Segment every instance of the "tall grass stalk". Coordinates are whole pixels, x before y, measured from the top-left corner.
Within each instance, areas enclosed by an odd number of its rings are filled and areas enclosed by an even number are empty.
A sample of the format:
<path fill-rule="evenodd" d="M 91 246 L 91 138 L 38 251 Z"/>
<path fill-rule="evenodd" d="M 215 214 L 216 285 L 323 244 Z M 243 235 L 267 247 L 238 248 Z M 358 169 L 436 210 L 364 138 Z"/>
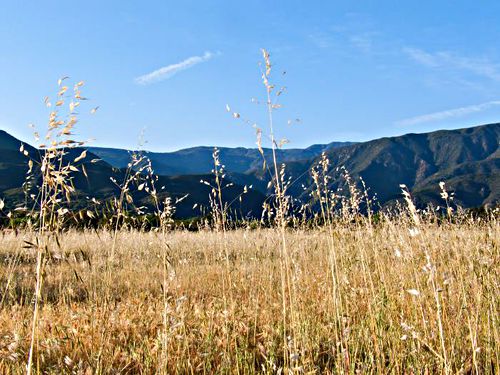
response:
<path fill-rule="evenodd" d="M 59 88 L 54 105 L 54 109 L 50 113 L 45 139 L 45 143 L 37 145 L 41 152 L 39 158 L 34 159 L 36 155 L 29 155 L 22 145 L 20 151 L 29 158 L 28 166 L 31 172 L 35 163 L 39 166 L 40 176 L 40 183 L 37 194 L 33 195 L 36 199 L 35 205 L 32 211 L 32 215 L 37 221 L 38 229 L 35 242 L 26 242 L 29 248 L 36 250 L 37 257 L 36 262 L 34 301 L 31 335 L 27 366 L 27 373 L 31 375 L 34 357 L 34 349 L 37 338 L 38 319 L 43 281 L 44 261 L 44 256 L 48 254 L 51 237 L 59 244 L 58 235 L 64 221 L 70 210 L 71 197 L 75 192 L 72 173 L 81 171 L 74 165 L 86 157 L 86 150 L 82 151 L 80 155 L 71 160 L 64 159 L 70 149 L 84 145 L 84 142 L 78 142 L 72 139 L 73 129 L 77 123 L 77 109 L 82 101 L 81 88 L 84 83 L 80 82 L 74 85 L 73 92 L 68 94 L 68 86 L 64 86 L 65 78 L 58 80 Z M 60 114 L 60 110 L 69 100 L 67 113 Z M 45 101 L 47 107 L 53 107 L 48 96 Z M 38 132 L 34 136 L 38 140 Z"/>

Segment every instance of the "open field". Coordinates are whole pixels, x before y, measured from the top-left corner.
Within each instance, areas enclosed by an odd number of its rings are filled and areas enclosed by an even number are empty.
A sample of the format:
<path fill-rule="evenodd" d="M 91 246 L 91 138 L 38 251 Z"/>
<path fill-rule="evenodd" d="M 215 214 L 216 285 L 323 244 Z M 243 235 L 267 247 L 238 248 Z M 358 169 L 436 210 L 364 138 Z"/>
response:
<path fill-rule="evenodd" d="M 192 191 L 201 196 L 199 185 L 205 186 L 207 197 L 200 217 L 186 214 L 187 222 L 176 221 L 176 208 L 185 198 L 193 210 L 200 204 L 187 193 L 176 196 L 156 173 L 147 153 L 132 152 L 127 167 L 114 176 L 111 165 L 98 166 L 99 161 L 71 137 L 77 118 L 83 80 L 75 84 L 70 95 L 60 79 L 55 108 L 70 100 L 68 113 L 55 109 L 50 113 L 45 142 L 36 148 L 19 143 L 28 170 L 21 188 L 24 198 L 18 205 L 0 200 L 4 228 L 18 228 L 2 232 L 0 246 L 0 373 L 137 374 L 203 373 L 232 374 L 363 374 L 367 373 L 422 374 L 491 374 L 500 373 L 500 265 L 498 207 L 484 203 L 480 209 L 466 211 L 455 199 L 455 191 L 448 191 L 441 175 L 434 176 L 440 206 L 413 203 L 411 188 L 399 182 L 401 169 L 415 172 L 415 178 L 405 177 L 402 181 L 421 179 L 426 163 L 415 169 L 416 156 L 407 157 L 412 161 L 406 169 L 395 159 L 379 158 L 379 167 L 396 166 L 388 175 L 370 174 L 377 185 L 395 185 L 381 205 L 361 175 L 351 175 L 343 160 L 331 159 L 326 152 L 308 161 L 299 176 L 310 176 L 301 185 L 287 173 L 299 167 L 281 164 L 276 154 L 287 141 L 275 139 L 272 112 L 281 106 L 272 98 L 281 94 L 269 80 L 271 65 L 269 52 L 263 50 L 262 79 L 266 90 L 270 148 L 266 153 L 262 147 L 262 129 L 257 129 L 257 156 L 261 154 L 263 179 L 254 180 L 268 187 L 255 196 L 250 182 L 238 187 L 238 193 L 227 194 L 233 183 L 225 180 L 226 168 L 217 148 L 212 152 L 211 177 L 190 177 Z M 480 142 L 468 135 L 465 143 L 490 144 L 483 156 L 490 162 L 498 148 L 490 139 L 499 127 L 493 123 Z M 490 189 L 474 184 L 470 187 L 482 197 L 496 196 L 494 177 Z M 78 188 L 96 183 L 107 192 L 98 201 L 90 191 Z M 380 153 L 375 146 L 362 153 L 361 164 L 376 165 L 368 156 Z M 481 169 L 474 163 L 471 170 L 495 177 L 494 169 Z M 335 172 L 344 181 L 340 186 L 332 183 Z M 259 210 L 241 208 L 246 199 Z M 385 155 L 401 155 L 390 148 Z M 461 165 L 465 151 L 457 152 Z M 99 185 L 109 180 L 112 187 Z"/>
<path fill-rule="evenodd" d="M 500 369 L 500 309 L 499 250 L 500 229 L 497 221 L 454 224 L 421 224 L 419 231 L 410 231 L 409 221 L 393 218 L 373 226 L 363 223 L 308 230 L 257 229 L 253 230 L 184 232 L 178 231 L 163 233 L 119 230 L 112 255 L 113 231 L 69 231 L 49 240 L 43 263 L 43 279 L 33 358 L 33 370 L 43 373 L 279 373 L 498 373 Z M 0 373 L 25 372 L 31 338 L 37 251 L 22 241 L 35 242 L 35 233 L 3 233 L 0 243 Z"/>
<path fill-rule="evenodd" d="M 17 1 L 4 2 L 0 16 L 1 70 L 0 100 L 0 374 L 38 374 L 239 374 L 299 375 L 314 374 L 500 375 L 500 101 L 494 97 L 500 83 L 499 2 L 474 7 L 464 2 L 423 1 L 413 4 L 365 1 L 350 2 L 220 1 L 89 2 L 43 2 L 20 6 Z M 45 90 L 53 78 L 53 94 Z"/>

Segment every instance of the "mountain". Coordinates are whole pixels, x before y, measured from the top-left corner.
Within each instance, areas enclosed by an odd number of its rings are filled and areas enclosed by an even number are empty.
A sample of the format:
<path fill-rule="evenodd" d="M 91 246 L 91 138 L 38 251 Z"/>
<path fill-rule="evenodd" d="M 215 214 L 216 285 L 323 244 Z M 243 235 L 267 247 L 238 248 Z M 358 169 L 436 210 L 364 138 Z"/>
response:
<path fill-rule="evenodd" d="M 476 127 L 454 130 L 444 130 L 421 134 L 409 134 L 401 136 L 383 138 L 336 149 L 327 150 L 326 154 L 334 167 L 344 166 L 356 182 L 361 176 L 372 194 L 376 192 L 379 203 L 383 205 L 401 197 L 400 184 L 406 184 L 419 204 L 431 203 L 444 204 L 440 198 L 439 181 L 445 181 L 447 189 L 455 193 L 455 202 L 465 207 L 472 207 L 500 203 L 500 123 L 495 123 Z M 287 165 L 293 177 L 298 179 L 292 191 L 306 200 L 307 193 L 296 187 L 302 185 L 311 186 L 312 180 L 307 172 L 311 166 L 320 162 L 318 158 L 305 162 L 292 162 Z M 331 189 L 342 187 L 345 181 L 337 174 L 332 174 Z"/>
<path fill-rule="evenodd" d="M 24 204 L 26 198 L 22 186 L 26 179 L 28 168 L 28 158 L 19 151 L 22 143 L 29 156 L 35 161 L 40 160 L 39 151 L 29 145 L 25 144 L 3 131 L 0 131 L 0 196 L 6 203 L 8 208 L 12 208 Z M 85 168 L 86 176 L 81 173 L 74 173 L 74 184 L 76 188 L 76 193 L 74 199 L 74 208 L 85 208 L 88 203 L 88 197 L 93 197 L 102 201 L 108 200 L 120 194 L 119 188 L 111 181 L 112 177 L 120 184 L 125 178 L 125 170 L 114 167 L 104 161 L 98 159 L 97 155 L 88 151 L 86 158 L 75 164 L 80 169 Z M 200 207 L 210 207 L 209 196 L 211 188 L 199 182 L 203 179 L 214 186 L 214 176 L 204 174 L 202 175 L 159 176 L 156 184 L 159 191 L 159 199 L 163 200 L 167 196 L 171 197 L 173 201 L 185 197 L 176 207 L 176 218 L 186 218 L 200 215 Z M 232 184 L 223 189 L 224 202 L 232 202 L 231 209 L 237 211 L 240 216 L 251 215 L 256 216 L 260 214 L 265 195 L 257 190 L 248 190 L 241 202 L 238 198 L 245 188 L 236 184 Z M 145 191 L 137 191 L 132 188 L 134 201 L 139 205 L 152 205 Z M 66 160 L 73 160 L 79 156 L 84 149 L 80 148 L 67 149 Z M 39 173 L 35 169 L 35 180 L 39 184 Z M 230 184 L 229 179 L 224 186 Z M 196 204 L 198 208 L 192 208 Z"/>
<path fill-rule="evenodd" d="M 420 134 L 408 134 L 396 137 L 388 137 L 361 143 L 332 143 L 325 145 L 316 145 L 303 149 L 277 150 L 278 163 L 286 163 L 286 174 L 292 182 L 288 191 L 295 198 L 309 203 L 312 184 L 311 168 L 320 161 L 321 153 L 325 152 L 332 168 L 330 186 L 333 190 L 345 188 L 345 180 L 338 171 L 338 167 L 345 167 L 355 182 L 362 176 L 371 195 L 376 194 L 378 203 L 383 206 L 401 198 L 400 184 L 407 185 L 419 206 L 429 203 L 442 204 L 438 183 L 445 180 L 447 191 L 455 193 L 455 202 L 464 207 L 473 207 L 498 204 L 500 200 L 500 124 L 496 123 L 457 130 L 444 130 Z M 212 147 L 195 147 L 170 153 L 147 153 L 159 178 L 157 186 L 164 186 L 162 198 L 167 195 L 175 199 L 188 195 L 177 207 L 177 217 L 190 217 L 199 215 L 200 211 L 195 205 L 208 207 L 210 187 L 199 182 L 203 180 L 214 183 L 210 172 L 213 167 Z M 220 148 L 219 157 L 227 172 L 226 181 L 234 183 L 224 190 L 224 201 L 233 203 L 232 207 L 242 215 L 259 216 L 263 201 L 272 193 L 267 187 L 271 174 L 269 169 L 263 169 L 262 157 L 257 149 L 235 148 Z M 87 196 L 105 200 L 117 195 L 119 191 L 109 178 L 122 182 L 130 156 L 127 150 L 99 148 L 88 148 L 88 157 L 81 162 L 86 167 L 87 177 L 76 173 L 75 182 L 78 206 L 86 206 Z M 18 151 L 22 142 L 0 130 L 0 196 L 11 206 L 23 203 L 24 197 L 22 187 L 27 169 L 27 158 Z M 144 191 L 135 191 L 133 199 L 141 205 L 150 203 Z M 26 144 L 24 149 L 36 160 L 39 151 Z M 81 153 L 82 149 L 72 149 L 67 157 L 74 158 Z M 253 186 L 240 202 L 239 197 L 245 186 Z M 265 156 L 269 166 L 271 150 L 265 149 Z M 96 157 L 103 160 L 91 163 Z"/>
<path fill-rule="evenodd" d="M 19 151 L 19 150 L 21 143 L 18 139 L 9 134 L 5 131 L 4 130 L 0 130 L 0 150 L 5 151 L 9 150 L 14 151 Z M 31 149 L 35 150 L 29 145 L 26 146 Z"/>
<path fill-rule="evenodd" d="M 144 152 L 151 161 L 155 172 L 160 175 L 174 175 L 205 174 L 210 173 L 213 168 L 213 160 L 212 155 L 215 147 L 200 146 L 167 153 Z M 219 155 L 228 172 L 244 174 L 261 167 L 263 159 L 258 149 L 220 147 Z M 353 142 L 333 142 L 328 144 L 313 145 L 304 149 L 282 149 L 276 150 L 276 154 L 278 163 L 287 163 L 292 161 L 313 159 L 324 151 L 354 144 Z M 122 149 L 88 147 L 89 151 L 96 155 L 111 165 L 118 168 L 125 168 L 130 160 L 130 151 Z M 268 163 L 272 160 L 272 149 L 264 148 L 264 155 Z"/>
<path fill-rule="evenodd" d="M 6 132 L 0 129 L 0 197 L 6 193 L 16 194 L 14 193 L 20 189 L 25 180 L 25 174 L 27 170 L 27 158 L 20 152 L 21 142 L 17 139 Z M 36 149 L 29 145 L 25 145 L 26 151 L 32 156 L 36 155 Z"/>

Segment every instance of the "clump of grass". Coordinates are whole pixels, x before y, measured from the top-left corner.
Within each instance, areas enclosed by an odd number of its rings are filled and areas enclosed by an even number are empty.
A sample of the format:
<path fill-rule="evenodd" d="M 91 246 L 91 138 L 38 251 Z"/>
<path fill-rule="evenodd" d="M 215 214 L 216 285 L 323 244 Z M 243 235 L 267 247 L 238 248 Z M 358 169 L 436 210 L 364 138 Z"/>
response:
<path fill-rule="evenodd" d="M 143 173 L 146 168 L 145 161 L 145 157 L 143 153 L 134 151 L 130 154 L 131 158 L 130 162 L 127 165 L 122 181 L 118 182 L 113 176 L 110 180 L 114 183 L 120 192 L 118 197 L 114 197 L 112 201 L 112 207 L 114 211 L 112 216 L 114 220 L 113 243 L 110 250 L 110 259 L 114 258 L 116 247 L 116 239 L 121 226 L 124 225 L 126 216 L 128 214 L 130 206 L 135 208 L 133 197 L 131 193 L 131 189 L 135 183 L 138 187 L 145 186 L 140 184 L 142 183 Z"/>
<path fill-rule="evenodd" d="M 72 195 L 76 192 L 73 183 L 73 174 L 81 171 L 76 165 L 87 156 L 85 150 L 75 157 L 68 151 L 84 144 L 84 142 L 73 140 L 73 130 L 78 121 L 77 112 L 83 98 L 81 94 L 82 81 L 75 84 L 72 93 L 68 91 L 68 86 L 64 85 L 66 77 L 58 81 L 59 89 L 53 105 L 47 96 L 44 102 L 48 108 L 55 108 L 50 112 L 43 144 L 37 145 L 41 153 L 39 158 L 33 159 L 21 144 L 20 152 L 29 158 L 28 180 L 32 173 L 40 173 L 36 193 L 31 196 L 35 202 L 30 215 L 35 219 L 36 227 L 36 236 L 34 242 L 25 241 L 26 245 L 37 253 L 36 268 L 36 282 L 34 294 L 34 302 L 31 337 L 27 367 L 28 375 L 32 370 L 35 344 L 37 340 L 38 318 L 44 268 L 49 247 L 55 245 L 60 245 L 58 237 L 62 225 L 70 213 L 70 206 Z M 35 139 L 39 141 L 39 135 L 35 131 Z M 32 171 L 37 163 L 37 172 Z M 67 106 L 67 111 L 60 111 Z M 81 170 L 86 173 L 83 165 Z"/>

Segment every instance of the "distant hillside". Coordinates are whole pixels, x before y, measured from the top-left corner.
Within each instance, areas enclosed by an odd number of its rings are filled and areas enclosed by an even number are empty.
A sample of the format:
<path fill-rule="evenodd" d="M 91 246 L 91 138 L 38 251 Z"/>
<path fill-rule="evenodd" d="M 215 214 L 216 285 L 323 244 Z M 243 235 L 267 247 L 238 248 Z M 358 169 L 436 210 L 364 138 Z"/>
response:
<path fill-rule="evenodd" d="M 26 197 L 21 186 L 25 181 L 28 166 L 27 159 L 19 150 L 22 142 L 2 131 L 0 135 L 0 197 L 6 201 L 8 207 L 13 208 L 24 203 Z M 160 200 L 169 195 L 174 200 L 188 195 L 176 208 L 176 216 L 180 218 L 194 217 L 200 215 L 200 207 L 209 207 L 209 199 L 210 187 L 199 182 L 202 179 L 213 184 L 213 175 L 202 175 L 166 176 L 159 176 L 157 183 L 157 189 L 164 187 L 159 194 Z M 86 158 L 77 164 L 85 166 L 87 177 L 80 173 L 74 173 L 77 192 L 74 198 L 75 207 L 84 207 L 87 203 L 87 197 L 94 197 L 99 200 L 105 200 L 119 195 L 119 189 L 110 181 L 111 176 L 119 182 L 124 181 L 124 169 L 115 168 L 104 161 L 93 163 L 89 162 L 98 157 L 89 152 Z M 256 216 L 260 215 L 262 204 L 265 198 L 264 194 L 255 190 L 250 190 L 245 194 L 245 198 L 240 202 L 238 197 L 243 191 L 245 187 L 235 184 L 224 189 L 224 201 L 233 202 L 232 209 L 243 215 L 250 214 Z M 151 203 L 144 191 L 140 192 L 133 193 L 136 202 L 140 205 L 147 205 Z M 73 160 L 83 152 L 82 148 L 68 149 L 67 160 Z M 37 160 L 38 152 L 35 148 L 25 144 L 25 148 L 29 153 L 31 157 Z M 196 203 L 197 207 L 193 208 Z"/>
<path fill-rule="evenodd" d="M 0 130 L 0 198 L 8 194 L 10 190 L 18 191 L 25 180 L 25 174 L 28 168 L 26 157 L 19 151 L 21 144 L 19 140 L 2 130 Z M 29 145 L 25 145 L 26 150 L 33 156 L 37 155 L 36 149 Z"/>
<path fill-rule="evenodd" d="M 431 201 L 441 204 L 438 183 L 445 180 L 448 189 L 455 192 L 456 202 L 466 207 L 471 207 L 500 202 L 500 124 L 497 123 L 458 130 L 445 130 L 421 134 L 409 134 L 397 137 L 384 138 L 326 151 L 332 166 L 345 166 L 356 181 L 361 176 L 372 193 L 376 193 L 380 204 L 384 204 L 401 197 L 400 184 L 406 184 L 418 201 L 423 204 Z M 318 162 L 317 159 L 299 163 L 295 162 L 288 165 L 290 172 L 297 177 L 302 176 L 295 185 L 294 193 L 305 199 L 307 194 L 296 186 L 302 184 L 309 187 L 312 183 L 308 170 L 311 165 Z M 332 188 L 342 187 L 343 181 L 338 174 L 333 174 Z"/>
<path fill-rule="evenodd" d="M 4 151 L 8 150 L 13 151 L 19 151 L 19 149 L 21 142 L 16 138 L 9 134 L 5 131 L 4 130 L 0 130 L 0 150 Z M 27 147 L 31 148 L 34 150 L 31 146 L 27 145 Z M 1 158 L 4 159 L 6 158 Z"/>
<path fill-rule="evenodd" d="M 160 175 L 171 175 L 204 174 L 210 173 L 213 166 L 213 162 L 212 155 L 214 147 L 200 146 L 167 153 L 147 152 L 146 154 L 151 161 L 156 173 Z M 228 172 L 237 173 L 247 173 L 262 166 L 262 156 L 257 148 L 232 148 L 220 147 L 220 157 Z M 313 145 L 304 149 L 283 149 L 277 150 L 277 158 L 279 163 L 311 159 L 319 155 L 324 151 L 354 144 L 353 142 L 332 142 L 332 143 L 321 145 Z M 125 168 L 130 160 L 130 150 L 108 148 L 90 147 L 89 151 L 98 156 L 111 165 L 118 168 Z M 268 164 L 272 159 L 272 151 L 269 149 L 264 149 L 264 154 Z"/>
<path fill-rule="evenodd" d="M 345 181 L 335 169 L 344 165 L 356 182 L 362 176 L 372 195 L 376 194 L 380 205 L 386 205 L 401 197 L 400 184 L 406 184 L 419 204 L 435 203 L 441 205 L 438 182 L 445 181 L 447 188 L 455 193 L 455 201 L 464 207 L 472 207 L 500 203 L 500 124 L 496 123 L 470 128 L 384 138 L 362 143 L 333 143 L 325 145 L 315 145 L 305 149 L 278 150 L 278 162 L 286 162 L 286 171 L 292 182 L 289 191 L 295 198 L 305 202 L 309 201 L 310 188 L 313 183 L 310 172 L 312 166 L 318 163 L 323 150 L 329 158 L 332 169 L 331 189 L 344 188 Z M 210 172 L 213 167 L 212 147 L 196 147 L 169 153 L 147 153 L 159 178 L 158 186 L 165 186 L 164 194 L 175 198 L 189 195 L 177 208 L 177 217 L 190 217 L 199 215 L 199 208 L 194 209 L 195 204 L 208 206 L 209 187 L 200 183 L 200 179 L 211 180 Z M 262 168 L 262 157 L 257 149 L 235 148 L 220 148 L 220 158 L 227 170 L 227 182 L 234 182 L 224 193 L 227 202 L 234 202 L 234 208 L 244 215 L 248 214 L 256 216 L 260 215 L 262 203 L 271 192 L 266 188 L 271 174 Z M 89 156 L 84 161 L 88 176 L 77 175 L 75 181 L 80 205 L 86 205 L 86 197 L 108 199 L 118 194 L 118 190 L 109 179 L 113 177 L 119 181 L 123 179 L 124 169 L 129 161 L 129 152 L 125 150 L 100 148 L 89 148 Z M 0 130 L 0 197 L 5 199 L 11 207 L 24 201 L 22 187 L 27 169 L 27 160 L 19 151 L 21 141 Z M 144 192 L 136 192 L 134 198 L 141 204 L 149 204 Z M 240 204 L 238 197 L 245 185 L 253 187 Z M 38 151 L 27 144 L 25 149 L 36 159 Z M 75 158 L 83 150 L 75 148 L 68 157 Z M 88 161 L 97 157 L 103 159 L 95 164 Z M 265 150 L 265 155 L 270 165 L 270 150 Z"/>

